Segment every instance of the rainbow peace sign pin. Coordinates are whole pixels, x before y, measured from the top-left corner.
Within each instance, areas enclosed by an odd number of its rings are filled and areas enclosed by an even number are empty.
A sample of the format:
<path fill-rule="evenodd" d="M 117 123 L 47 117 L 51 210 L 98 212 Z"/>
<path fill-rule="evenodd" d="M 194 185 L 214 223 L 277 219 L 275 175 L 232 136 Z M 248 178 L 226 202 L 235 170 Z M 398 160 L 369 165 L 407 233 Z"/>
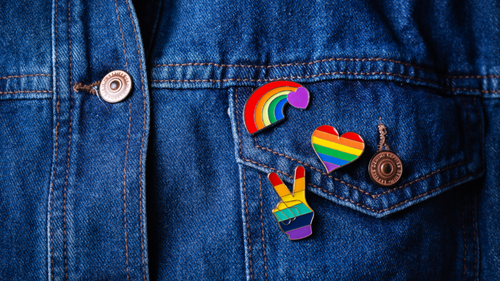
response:
<path fill-rule="evenodd" d="M 284 119 L 284 109 L 287 102 L 295 108 L 306 109 L 309 103 L 310 96 L 308 90 L 299 84 L 289 81 L 275 81 L 264 85 L 255 90 L 246 102 L 244 110 L 244 122 L 248 132 L 252 135 Z"/>
<path fill-rule="evenodd" d="M 272 211 L 278 223 L 281 230 L 287 235 L 290 240 L 299 240 L 307 237 L 312 234 L 312 229 L 311 225 L 314 217 L 314 212 L 306 201 L 305 194 L 305 170 L 302 166 L 298 166 L 295 171 L 293 191 L 291 194 L 287 187 L 282 181 L 276 173 L 272 173 L 268 174 L 268 178 L 281 200 Z"/>

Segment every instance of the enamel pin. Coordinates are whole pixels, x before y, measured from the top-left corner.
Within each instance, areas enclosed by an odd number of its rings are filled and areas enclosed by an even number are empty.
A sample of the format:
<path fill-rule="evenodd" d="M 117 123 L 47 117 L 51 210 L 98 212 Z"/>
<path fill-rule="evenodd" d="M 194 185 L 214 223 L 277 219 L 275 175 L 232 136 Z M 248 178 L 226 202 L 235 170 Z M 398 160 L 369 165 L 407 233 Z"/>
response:
<path fill-rule="evenodd" d="M 360 157 L 364 150 L 365 146 L 364 142 L 360 135 L 350 132 L 344 134 L 340 137 L 338 132 L 333 126 L 324 125 L 317 128 L 313 133 L 311 140 L 313 148 L 328 173 L 332 172 L 334 170 L 351 163 Z"/>
<path fill-rule="evenodd" d="M 284 110 L 287 103 L 296 108 L 302 109 L 306 109 L 309 103 L 310 96 L 308 90 L 299 84 L 289 81 L 277 81 L 268 83 L 260 87 L 251 94 L 245 105 L 244 112 L 244 122 L 248 132 L 252 135 L 257 133 L 264 129 L 285 119 Z"/>
<path fill-rule="evenodd" d="M 314 212 L 306 201 L 305 194 L 305 170 L 302 166 L 298 166 L 295 170 L 293 192 L 291 193 L 286 185 L 282 181 L 276 173 L 272 173 L 268 174 L 268 178 L 281 200 L 272 211 L 278 223 L 281 230 L 287 235 L 290 240 L 299 240 L 307 237 L 312 234 L 312 230 L 311 226 L 314 216 Z"/>

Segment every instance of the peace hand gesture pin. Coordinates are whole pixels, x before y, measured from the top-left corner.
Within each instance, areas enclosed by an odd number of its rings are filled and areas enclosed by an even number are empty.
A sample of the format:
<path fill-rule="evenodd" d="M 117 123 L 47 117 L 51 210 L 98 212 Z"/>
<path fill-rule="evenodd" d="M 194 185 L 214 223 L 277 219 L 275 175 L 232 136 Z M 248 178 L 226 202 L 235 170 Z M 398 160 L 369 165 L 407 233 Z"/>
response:
<path fill-rule="evenodd" d="M 268 174 L 268 178 L 281 200 L 272 211 L 278 223 L 281 230 L 288 236 L 290 240 L 299 240 L 307 237 L 312 234 L 312 230 L 311 225 L 315 214 L 306 201 L 305 196 L 305 170 L 302 166 L 298 166 L 295 170 L 293 193 L 291 193 L 287 187 L 278 176 L 276 173 L 272 173 Z"/>

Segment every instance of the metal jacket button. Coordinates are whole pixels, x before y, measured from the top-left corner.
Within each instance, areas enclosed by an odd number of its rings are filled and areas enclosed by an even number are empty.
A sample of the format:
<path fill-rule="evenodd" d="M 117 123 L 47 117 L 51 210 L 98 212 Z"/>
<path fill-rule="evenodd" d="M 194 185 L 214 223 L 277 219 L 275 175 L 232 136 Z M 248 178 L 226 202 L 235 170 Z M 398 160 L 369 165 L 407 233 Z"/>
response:
<path fill-rule="evenodd" d="M 373 181 L 378 184 L 384 186 L 391 186 L 398 182 L 402 175 L 403 169 L 402 163 L 400 159 L 393 151 L 383 150 L 376 153 L 372 158 L 370 162 L 369 170 L 369 174 Z"/>
<path fill-rule="evenodd" d="M 102 80 L 99 87 L 99 92 L 102 99 L 109 103 L 117 103 L 122 101 L 128 96 L 131 91 L 132 87 L 132 80 L 130 76 L 127 72 L 120 70 L 116 70 L 107 74 Z"/>
<path fill-rule="evenodd" d="M 401 177 L 403 172 L 403 167 L 401 159 L 391 150 L 387 142 L 386 136 L 387 134 L 387 129 L 385 125 L 381 123 L 381 118 L 380 116 L 378 128 L 380 136 L 380 141 L 378 147 L 378 151 L 372 158 L 369 165 L 368 170 L 369 174 L 371 178 L 376 184 L 387 187 L 391 186 L 397 183 Z M 384 146 L 386 150 L 383 150 Z"/>

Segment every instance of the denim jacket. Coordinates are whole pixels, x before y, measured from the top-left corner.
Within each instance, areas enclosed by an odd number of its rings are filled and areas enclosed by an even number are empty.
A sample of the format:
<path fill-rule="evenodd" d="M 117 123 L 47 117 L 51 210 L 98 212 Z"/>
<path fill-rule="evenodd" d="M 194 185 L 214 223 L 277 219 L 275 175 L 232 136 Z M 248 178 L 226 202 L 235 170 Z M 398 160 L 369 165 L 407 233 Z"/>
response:
<path fill-rule="evenodd" d="M 496 1 L 386 1 L 366 0 L 332 1 L 124 0 L 74 0 L 32 1 L 2 1 L 0 8 L 0 255 L 0 280 L 499 280 L 500 184 L 500 8 Z M 245 105 L 254 90 L 267 83 L 280 80 L 298 82 L 311 93 L 307 110 L 285 109 L 286 120 L 253 136 L 246 130 L 243 113 Z M 297 166 L 305 167 L 306 199 L 314 214 L 312 236 L 293 242 L 282 232 L 271 211 L 281 201 L 266 177 L 273 172 L 291 189 Z M 363 137 L 365 148 L 358 161 L 327 174 L 311 145 L 311 134 L 321 125 L 335 126 L 339 133 L 354 132 Z M 378 186 L 369 176 L 368 166 L 379 145 L 378 119 L 387 127 L 387 145 L 401 160 L 404 168 L 400 181 L 391 187 Z M 132 91 L 125 100 L 110 104 L 101 98 L 99 84 L 109 71 L 122 70 L 131 75 Z"/>

